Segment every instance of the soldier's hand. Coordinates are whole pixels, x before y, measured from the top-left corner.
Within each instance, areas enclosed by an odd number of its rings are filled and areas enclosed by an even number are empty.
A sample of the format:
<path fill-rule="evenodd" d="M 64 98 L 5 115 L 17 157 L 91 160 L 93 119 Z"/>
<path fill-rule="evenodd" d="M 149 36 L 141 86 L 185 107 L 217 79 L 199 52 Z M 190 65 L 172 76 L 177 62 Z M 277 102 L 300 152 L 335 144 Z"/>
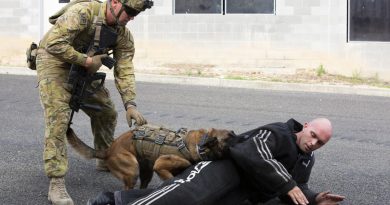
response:
<path fill-rule="evenodd" d="M 139 113 L 135 106 L 128 106 L 126 116 L 129 127 L 131 127 L 133 123 L 133 120 L 135 120 L 135 123 L 138 125 L 136 126 L 140 126 L 147 123 L 146 119 L 144 118 L 140 112 Z"/>
<path fill-rule="evenodd" d="M 88 73 L 92 74 L 97 72 L 100 68 L 102 65 L 102 58 L 105 58 L 109 56 L 106 54 L 100 54 L 102 55 L 98 55 L 90 57 L 87 58 L 86 64 L 85 68 L 86 66 Z"/>
<path fill-rule="evenodd" d="M 294 188 L 290 190 L 287 194 L 296 205 L 305 205 L 309 204 L 309 203 L 306 197 L 303 193 L 299 187 L 295 186 Z"/>

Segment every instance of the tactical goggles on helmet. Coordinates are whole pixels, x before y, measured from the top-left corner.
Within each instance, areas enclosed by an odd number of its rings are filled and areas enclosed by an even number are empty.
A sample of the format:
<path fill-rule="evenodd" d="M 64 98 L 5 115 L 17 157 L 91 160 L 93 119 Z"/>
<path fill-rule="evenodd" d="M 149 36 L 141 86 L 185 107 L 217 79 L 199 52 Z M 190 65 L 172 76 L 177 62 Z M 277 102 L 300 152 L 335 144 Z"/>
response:
<path fill-rule="evenodd" d="M 130 16 L 136 16 L 142 11 L 139 11 L 130 7 L 129 7 L 125 5 L 123 5 L 123 8 L 127 15 Z"/>
<path fill-rule="evenodd" d="M 144 3 L 142 10 L 143 11 L 147 9 L 150 9 L 154 4 L 154 2 L 150 0 L 145 0 Z"/>
<path fill-rule="evenodd" d="M 141 12 L 147 9 L 150 9 L 153 5 L 153 1 L 149 0 L 145 0 L 143 6 L 141 10 L 137 10 L 128 6 L 124 4 L 122 4 L 124 9 L 124 10 L 128 16 L 136 16 Z"/>

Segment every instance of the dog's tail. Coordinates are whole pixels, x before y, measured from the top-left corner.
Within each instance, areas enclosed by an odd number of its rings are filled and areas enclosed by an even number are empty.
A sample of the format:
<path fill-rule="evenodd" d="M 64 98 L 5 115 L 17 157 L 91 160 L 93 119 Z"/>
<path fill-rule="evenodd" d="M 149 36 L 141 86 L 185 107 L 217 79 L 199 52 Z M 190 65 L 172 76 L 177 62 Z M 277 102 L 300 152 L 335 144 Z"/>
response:
<path fill-rule="evenodd" d="M 92 148 L 87 145 L 77 136 L 73 130 L 69 127 L 67 131 L 67 139 L 69 144 L 75 149 L 77 153 L 84 157 L 88 159 L 96 158 L 101 159 L 106 159 L 107 157 L 107 149 L 101 150 L 96 150 Z"/>

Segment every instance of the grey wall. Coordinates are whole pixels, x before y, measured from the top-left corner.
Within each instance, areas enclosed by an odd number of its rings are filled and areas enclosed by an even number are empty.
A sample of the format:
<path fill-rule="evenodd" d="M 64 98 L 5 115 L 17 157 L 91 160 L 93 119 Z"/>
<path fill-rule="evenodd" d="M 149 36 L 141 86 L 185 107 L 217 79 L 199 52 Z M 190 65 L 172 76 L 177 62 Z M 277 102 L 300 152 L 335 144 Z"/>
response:
<path fill-rule="evenodd" d="M 23 37 L 32 37 L 30 36 L 38 37 L 40 28 L 40 0 L 1 0 L 0 15 L 0 35 L 4 36 Z"/>
<path fill-rule="evenodd" d="M 137 17 L 129 26 L 134 33 L 136 41 L 140 46 L 137 47 L 139 60 L 144 59 L 162 65 L 167 62 L 186 63 L 198 63 L 209 64 L 234 69 L 253 71 L 260 71 L 268 69 L 282 70 L 282 72 L 293 72 L 297 69 L 315 68 L 322 64 L 328 72 L 346 75 L 371 76 L 377 75 L 383 79 L 390 80 L 390 59 L 385 54 L 390 52 L 390 42 L 347 42 L 347 0 L 276 0 L 276 14 L 172 14 L 172 0 L 158 0 L 152 10 Z"/>
<path fill-rule="evenodd" d="M 136 53 L 135 62 L 143 68 L 160 67 L 169 64 L 199 64 L 210 65 L 210 67 L 244 71 L 274 72 L 294 73 L 296 69 L 315 68 L 322 64 L 328 72 L 346 75 L 372 76 L 377 75 L 383 79 L 390 80 L 390 60 L 387 56 L 390 51 L 390 42 L 347 42 L 347 0 L 276 0 L 276 10 L 274 14 L 173 14 L 173 0 L 155 0 L 155 6 L 151 9 L 136 17 L 129 25 L 136 42 Z M 47 14 L 53 13 L 59 8 L 45 1 L 45 7 L 41 9 L 40 5 L 43 0 L 38 1 L 24 0 L 2 0 L 2 5 L 0 13 L 0 35 L 4 34 L 23 37 L 28 36 L 40 36 L 41 24 L 43 30 L 47 30 L 49 24 L 40 23 L 40 15 L 45 16 L 45 23 Z"/>

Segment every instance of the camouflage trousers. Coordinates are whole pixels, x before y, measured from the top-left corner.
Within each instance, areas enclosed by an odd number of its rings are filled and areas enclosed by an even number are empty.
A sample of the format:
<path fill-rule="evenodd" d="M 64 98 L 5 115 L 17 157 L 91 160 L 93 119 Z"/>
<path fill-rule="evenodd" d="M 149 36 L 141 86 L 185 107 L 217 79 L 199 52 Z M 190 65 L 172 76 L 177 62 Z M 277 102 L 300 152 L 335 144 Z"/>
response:
<path fill-rule="evenodd" d="M 63 86 L 63 80 L 48 78 L 43 78 L 39 83 L 39 89 L 42 106 L 44 110 L 45 122 L 45 139 L 43 155 L 45 173 L 50 177 L 61 177 L 65 175 L 68 169 L 68 165 L 66 139 L 66 133 L 70 116 L 71 110 L 68 104 L 71 96 L 70 92 Z M 100 111 L 96 111 L 83 109 L 84 112 L 90 117 L 92 132 L 94 136 L 94 145 L 96 149 L 103 149 L 108 147 L 112 142 L 117 119 L 117 114 L 113 103 L 110 98 L 108 91 L 104 86 L 93 95 L 87 98 L 85 102 L 89 104 L 98 105 L 103 109 Z"/>

